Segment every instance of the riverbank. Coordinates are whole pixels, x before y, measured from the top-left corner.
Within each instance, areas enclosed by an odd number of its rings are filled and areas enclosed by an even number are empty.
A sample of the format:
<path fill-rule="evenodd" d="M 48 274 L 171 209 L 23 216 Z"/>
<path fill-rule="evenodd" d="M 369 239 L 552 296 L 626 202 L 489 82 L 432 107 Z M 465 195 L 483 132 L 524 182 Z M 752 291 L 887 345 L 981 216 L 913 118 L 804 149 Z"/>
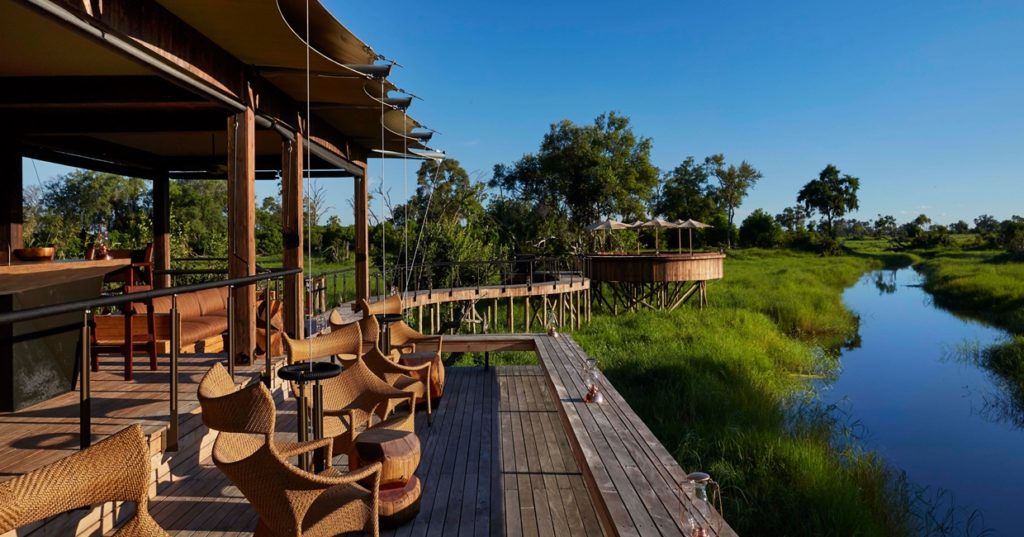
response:
<path fill-rule="evenodd" d="M 869 270 L 883 266 L 883 260 L 867 255 L 824 258 L 809 254 L 781 251 L 746 250 L 730 252 L 724 280 L 709 285 L 710 308 L 700 312 L 690 305 L 670 313 L 652 312 L 616 316 L 596 314 L 591 325 L 574 334 L 587 353 L 599 359 L 602 369 L 638 413 L 687 470 L 709 470 L 723 485 L 725 516 L 741 535 L 909 535 L 909 509 L 900 479 L 873 455 L 839 434 L 848 428 L 831 413 L 811 405 L 806 378 L 834 372 L 835 360 L 820 350 L 856 340 L 858 319 L 842 305 L 842 291 Z"/>
<path fill-rule="evenodd" d="M 1020 426 L 1024 426 L 1024 261 L 1012 258 L 1000 251 L 939 251 L 915 267 L 925 278 L 924 289 L 934 297 L 937 304 L 960 315 L 964 315 L 1008 331 L 1013 337 L 1005 342 L 985 348 L 969 350 L 965 357 L 999 377 L 1005 394 L 1005 415 Z"/>

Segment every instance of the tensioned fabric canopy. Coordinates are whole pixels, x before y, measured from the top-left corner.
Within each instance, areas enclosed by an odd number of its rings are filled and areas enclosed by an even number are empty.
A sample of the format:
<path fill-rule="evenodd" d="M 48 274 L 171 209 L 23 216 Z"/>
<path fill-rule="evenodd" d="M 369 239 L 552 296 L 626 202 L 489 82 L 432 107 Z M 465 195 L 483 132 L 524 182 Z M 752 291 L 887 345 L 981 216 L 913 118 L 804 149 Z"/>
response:
<path fill-rule="evenodd" d="M 273 178 L 281 163 L 281 132 L 294 132 L 300 128 L 294 109 L 304 115 L 308 105 L 311 117 L 304 130 L 313 152 L 307 168 L 339 168 L 352 175 L 361 173 L 351 160 L 405 154 L 407 150 L 424 150 L 432 133 L 404 113 L 413 97 L 404 95 L 387 79 L 392 65 L 337 21 L 318 0 L 110 0 L 100 3 L 65 3 L 40 0 L 0 3 L 0 81 L 0 103 L 25 155 L 82 167 L 149 178 L 167 170 L 175 177 L 222 177 L 228 156 L 226 120 L 246 98 L 241 74 L 254 83 L 257 128 L 254 139 L 257 178 Z M 306 3 L 309 7 L 309 49 L 306 40 Z M 307 99 L 307 51 L 309 79 Z"/>
<path fill-rule="evenodd" d="M 385 78 L 375 78 L 368 73 L 390 72 L 389 66 L 373 65 L 381 56 L 341 24 L 319 1 L 293 0 L 217 0 L 156 0 L 233 55 L 252 66 L 272 83 L 298 102 L 307 102 L 306 7 L 309 6 L 309 100 L 318 117 L 365 147 L 398 151 L 406 147 L 424 149 L 419 137 L 403 137 L 422 125 L 407 116 L 396 106 L 384 103 L 384 147 L 381 147 L 381 101 L 397 88 Z M 315 122 L 309 130 L 315 131 Z"/>

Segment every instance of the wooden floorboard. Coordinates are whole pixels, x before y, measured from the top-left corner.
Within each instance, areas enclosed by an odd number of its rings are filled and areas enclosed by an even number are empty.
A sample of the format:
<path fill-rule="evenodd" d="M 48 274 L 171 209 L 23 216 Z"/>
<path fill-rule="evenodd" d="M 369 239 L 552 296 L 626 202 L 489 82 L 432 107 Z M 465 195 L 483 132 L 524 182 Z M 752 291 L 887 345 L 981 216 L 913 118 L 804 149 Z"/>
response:
<path fill-rule="evenodd" d="M 579 365 L 588 357 L 572 339 L 533 335 L 512 342 L 537 349 L 541 365 L 448 368 L 445 395 L 435 406 L 432 427 L 427 424 L 425 412 L 419 412 L 415 423 L 422 451 L 418 472 L 423 492 L 420 515 L 402 527 L 381 531 L 386 536 L 482 535 L 533 536 L 617 534 L 622 535 L 679 535 L 684 533 L 684 513 L 694 511 L 692 501 L 678 487 L 686 474 L 606 378 L 599 378 L 606 403 L 597 406 L 583 402 L 585 386 Z M 201 423 L 195 389 L 203 373 L 223 356 L 183 356 L 180 369 L 181 436 L 189 445 L 178 454 L 160 454 L 159 435 L 165 431 L 168 400 L 166 359 L 161 360 L 161 371 L 137 370 L 134 382 L 123 382 L 120 358 L 106 357 L 93 381 L 93 437 L 107 436 L 131 423 L 142 423 L 153 440 L 152 451 L 166 477 L 159 481 L 150 508 L 157 521 L 172 535 L 214 537 L 249 534 L 256 526 L 256 515 L 247 501 L 212 463 L 208 455 L 214 438 Z M 76 451 L 78 443 L 78 394 L 73 392 L 16 413 L 0 413 L 0 479 L 39 467 Z M 279 389 L 274 392 L 278 407 L 277 427 L 282 439 L 294 438 L 296 419 L 294 401 Z M 478 336 L 466 344 L 511 344 L 494 336 Z M 239 381 L 255 378 L 262 363 L 239 374 Z M 336 467 L 348 468 L 344 454 L 335 458 Z M 724 523 L 716 535 L 735 535 Z"/>

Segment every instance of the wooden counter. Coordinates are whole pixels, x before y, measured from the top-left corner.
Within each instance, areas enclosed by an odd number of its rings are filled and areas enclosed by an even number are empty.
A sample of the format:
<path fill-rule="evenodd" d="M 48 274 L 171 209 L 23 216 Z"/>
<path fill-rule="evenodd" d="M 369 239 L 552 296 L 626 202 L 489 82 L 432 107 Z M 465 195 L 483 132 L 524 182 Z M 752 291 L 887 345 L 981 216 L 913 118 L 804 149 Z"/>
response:
<path fill-rule="evenodd" d="M 77 363 L 81 345 L 82 312 L 65 314 L 0 326 L 0 411 L 16 410 L 74 389 L 77 375 Z M 0 313 L 93 298 L 100 296 L 105 275 L 129 265 L 130 259 L 93 261 L 28 263 L 0 267 Z"/>

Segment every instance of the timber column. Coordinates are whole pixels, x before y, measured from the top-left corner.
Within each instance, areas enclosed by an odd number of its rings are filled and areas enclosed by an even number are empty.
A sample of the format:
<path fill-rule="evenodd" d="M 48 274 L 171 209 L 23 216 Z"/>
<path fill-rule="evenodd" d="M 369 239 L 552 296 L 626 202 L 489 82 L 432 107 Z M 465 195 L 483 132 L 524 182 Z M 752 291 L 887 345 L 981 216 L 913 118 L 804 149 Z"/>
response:
<path fill-rule="evenodd" d="M 359 299 L 369 299 L 369 262 L 368 205 L 369 201 L 368 190 L 367 164 L 362 161 L 354 161 L 354 163 L 361 168 L 362 172 L 361 176 L 356 176 L 354 181 L 355 227 L 355 255 L 356 305 Z"/>
<path fill-rule="evenodd" d="M 169 270 L 171 266 L 170 235 L 169 178 L 165 171 L 153 179 L 152 195 L 153 199 L 153 217 L 152 221 L 154 250 L 153 270 Z M 157 288 L 165 288 L 170 287 L 171 281 L 170 275 L 162 274 L 156 277 L 154 282 Z"/>
<path fill-rule="evenodd" d="M 303 252 L 303 176 L 304 164 L 303 136 L 301 131 L 296 133 L 294 139 L 282 139 L 282 208 L 283 268 L 302 268 L 304 263 Z M 284 301 L 284 329 L 291 338 L 300 339 L 304 337 L 303 323 L 304 279 L 303 274 L 285 276 Z M 301 119 L 298 124 L 302 125 Z"/>
<path fill-rule="evenodd" d="M 22 231 L 23 227 L 23 179 L 22 158 L 16 140 L 3 136 L 0 140 L 0 180 L 5 186 L 5 195 L 0 197 L 0 247 L 6 256 L 8 247 L 13 250 L 23 247 Z"/>
<path fill-rule="evenodd" d="M 256 257 L 254 230 L 255 226 L 255 129 L 254 95 L 249 87 L 247 109 L 229 117 L 227 131 L 228 175 L 228 268 L 229 278 L 255 275 Z M 255 333 L 255 285 L 234 288 L 234 323 L 229 328 L 236 355 L 230 358 L 243 363 L 251 361 L 254 355 Z"/>

